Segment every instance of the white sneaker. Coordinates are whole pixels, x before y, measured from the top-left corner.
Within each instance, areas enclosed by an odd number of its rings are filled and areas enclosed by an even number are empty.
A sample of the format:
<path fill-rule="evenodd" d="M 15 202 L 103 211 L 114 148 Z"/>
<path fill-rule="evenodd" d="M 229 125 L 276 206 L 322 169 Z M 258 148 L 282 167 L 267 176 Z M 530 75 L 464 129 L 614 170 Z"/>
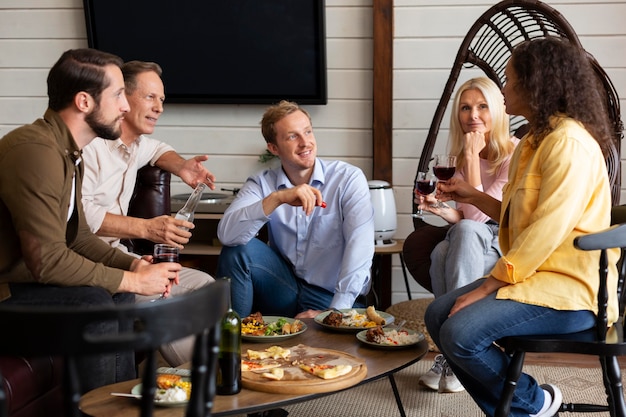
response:
<path fill-rule="evenodd" d="M 544 384 L 539 386 L 544 390 L 545 399 L 543 408 L 538 413 L 534 415 L 530 415 L 530 417 L 552 417 L 557 414 L 561 406 L 562 402 L 562 394 L 560 390 L 557 386 L 549 384 Z"/>
<path fill-rule="evenodd" d="M 450 367 L 444 359 L 444 364 L 442 373 L 439 381 L 438 390 L 439 393 L 455 393 L 464 391 L 465 389 L 455 375 Z"/>
<path fill-rule="evenodd" d="M 436 391 L 439 389 L 439 385 L 445 362 L 445 359 L 442 354 L 438 354 L 435 358 L 432 366 L 430 370 L 419 378 L 418 385 L 426 387 Z"/>

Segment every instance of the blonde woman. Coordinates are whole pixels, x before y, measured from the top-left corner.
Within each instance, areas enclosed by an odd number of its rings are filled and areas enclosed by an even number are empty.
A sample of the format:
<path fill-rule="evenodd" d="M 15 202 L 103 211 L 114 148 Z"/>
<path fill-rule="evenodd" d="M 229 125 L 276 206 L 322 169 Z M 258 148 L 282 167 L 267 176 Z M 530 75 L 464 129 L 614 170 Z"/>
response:
<path fill-rule="evenodd" d="M 477 189 L 501 201 L 503 187 L 507 181 L 510 158 L 518 140 L 510 135 L 508 116 L 505 111 L 503 96 L 496 84 L 487 77 L 469 79 L 457 90 L 452 109 L 449 145 L 451 155 L 457 155 L 455 177 L 462 179 Z M 474 281 L 489 272 L 501 255 L 498 243 L 498 222 L 470 204 L 457 203 L 455 208 L 448 206 L 438 208 L 431 206 L 436 202 L 434 196 L 419 197 L 420 208 L 439 216 L 451 224 L 444 240 L 437 244 L 431 254 L 430 278 L 433 294 L 437 297 Z M 463 388 L 447 365 L 442 355 L 436 358 L 432 369 L 420 378 L 420 385 L 443 392 L 460 392 Z"/>

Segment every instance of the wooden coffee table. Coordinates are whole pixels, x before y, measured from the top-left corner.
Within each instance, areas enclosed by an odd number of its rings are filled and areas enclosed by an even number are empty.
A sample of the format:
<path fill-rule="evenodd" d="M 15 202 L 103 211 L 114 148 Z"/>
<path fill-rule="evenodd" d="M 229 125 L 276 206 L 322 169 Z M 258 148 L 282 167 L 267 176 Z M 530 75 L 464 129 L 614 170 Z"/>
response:
<path fill-rule="evenodd" d="M 261 350 L 274 344 L 286 347 L 302 344 L 313 347 L 337 350 L 364 359 L 367 367 L 367 374 L 361 382 L 347 389 L 386 377 L 388 378 L 400 412 L 401 417 L 406 416 L 393 374 L 420 360 L 428 351 L 427 341 L 422 341 L 416 345 L 407 348 L 390 350 L 371 347 L 358 341 L 354 333 L 339 332 L 328 330 L 319 325 L 312 319 L 303 319 L 309 329 L 302 334 L 278 343 L 243 343 L 243 353 L 248 349 Z M 334 394 L 334 392 L 318 394 L 275 394 L 244 389 L 239 394 L 230 396 L 216 396 L 212 412 L 212 416 L 224 416 L 251 413 L 280 407 Z M 110 385 L 90 391 L 81 398 L 80 404 L 81 410 L 89 416 L 98 417 L 136 416 L 139 409 L 137 400 L 130 398 L 114 397 L 109 394 L 115 392 L 130 393 L 132 387 L 139 383 L 139 379 Z M 160 417 L 179 417 L 185 414 L 185 407 L 156 407 L 154 415 Z"/>

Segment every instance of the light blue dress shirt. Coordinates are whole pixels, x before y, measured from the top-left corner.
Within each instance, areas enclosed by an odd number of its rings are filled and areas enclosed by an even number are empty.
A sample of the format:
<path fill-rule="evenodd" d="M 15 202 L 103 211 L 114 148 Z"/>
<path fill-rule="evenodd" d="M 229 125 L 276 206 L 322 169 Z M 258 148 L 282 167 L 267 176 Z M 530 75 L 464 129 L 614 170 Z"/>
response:
<path fill-rule="evenodd" d="M 334 293 L 331 308 L 351 308 L 358 296 L 368 292 L 371 284 L 370 272 L 374 249 L 374 213 L 367 181 L 362 171 L 356 167 L 341 161 L 324 161 L 317 158 L 310 184 L 321 191 L 326 208 L 316 207 L 310 216 L 306 216 L 302 208 L 283 204 L 268 216 L 263 213 L 262 200 L 276 190 L 294 187 L 281 167 L 266 170 L 249 177 L 225 213 L 218 226 L 218 236 L 223 245 L 230 246 L 244 245 L 257 235 L 262 226 L 267 223 L 270 245 L 280 253 L 291 265 L 296 276 L 312 284 Z"/>

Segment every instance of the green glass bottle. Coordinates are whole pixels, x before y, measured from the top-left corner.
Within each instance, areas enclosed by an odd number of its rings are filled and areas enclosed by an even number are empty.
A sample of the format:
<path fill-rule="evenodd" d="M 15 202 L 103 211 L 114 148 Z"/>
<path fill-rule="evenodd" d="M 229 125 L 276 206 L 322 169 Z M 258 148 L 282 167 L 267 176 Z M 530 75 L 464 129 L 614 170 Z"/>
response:
<path fill-rule="evenodd" d="M 233 395 L 239 393 L 241 389 L 241 318 L 232 308 L 229 300 L 229 308 L 223 317 L 221 323 L 221 333 L 220 348 L 218 357 L 217 380 L 217 395 Z M 226 278 L 230 283 L 230 278 Z"/>

